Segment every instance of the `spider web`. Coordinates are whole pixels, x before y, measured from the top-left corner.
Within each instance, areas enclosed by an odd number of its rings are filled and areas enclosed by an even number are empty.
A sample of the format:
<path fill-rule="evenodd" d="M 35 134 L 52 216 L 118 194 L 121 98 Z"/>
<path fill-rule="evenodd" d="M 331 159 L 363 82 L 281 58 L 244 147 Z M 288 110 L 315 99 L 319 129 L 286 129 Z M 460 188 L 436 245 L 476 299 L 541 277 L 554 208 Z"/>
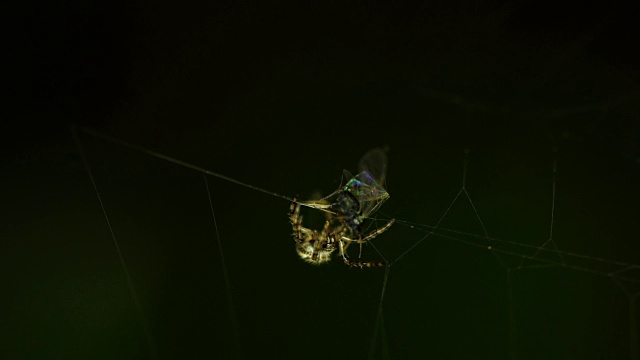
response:
<path fill-rule="evenodd" d="M 513 148 L 510 142 L 435 152 L 433 147 L 396 155 L 392 151 L 388 179 L 390 199 L 371 221 L 374 227 L 395 217 L 397 224 L 366 247 L 362 258 L 387 261 L 390 265 L 379 269 L 356 270 L 345 267 L 337 258 L 327 266 L 313 267 L 296 258 L 287 217 L 290 188 L 311 193 L 323 181 L 300 178 L 284 182 L 246 173 L 247 183 L 137 145 L 133 145 L 88 129 L 81 129 L 78 140 L 110 230 L 103 238 L 115 245 L 125 280 L 122 289 L 130 294 L 133 309 L 128 346 L 141 357 L 212 356 L 223 358 L 251 358 L 258 355 L 287 358 L 364 358 L 470 358 L 638 358 L 637 300 L 640 293 L 640 258 L 632 237 L 638 197 L 632 181 L 638 180 L 637 166 L 625 159 L 611 160 L 568 135 L 552 149 L 539 146 Z M 436 176 L 409 177 L 416 164 L 427 163 Z M 322 178 L 338 186 L 340 168 L 334 175 L 322 173 Z M 336 189 L 329 187 L 320 190 L 324 195 Z M 404 161 L 394 166 L 395 155 Z M 349 163 L 357 164 L 357 155 Z"/>

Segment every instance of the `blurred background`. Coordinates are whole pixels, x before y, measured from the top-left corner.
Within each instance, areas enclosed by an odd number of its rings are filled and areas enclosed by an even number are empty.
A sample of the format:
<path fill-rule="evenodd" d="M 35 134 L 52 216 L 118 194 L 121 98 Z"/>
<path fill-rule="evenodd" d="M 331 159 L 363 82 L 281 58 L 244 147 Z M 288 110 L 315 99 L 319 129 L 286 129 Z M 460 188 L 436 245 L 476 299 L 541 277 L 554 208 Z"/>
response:
<path fill-rule="evenodd" d="M 632 37 L 637 5 L 631 2 L 574 6 L 528 1 L 426 1 L 420 4 L 368 2 L 256 2 L 250 1 L 119 3 L 65 1 L 16 9 L 8 23 L 7 102 L 3 137 L 0 251 L 3 255 L 0 356 L 7 359 L 304 358 L 395 359 L 639 359 L 638 308 L 640 249 L 637 230 L 640 196 L 639 57 Z M 359 158 L 372 147 L 385 147 L 389 157 L 387 188 L 392 198 L 380 209 L 378 226 L 391 217 L 414 223 L 414 228 L 400 221 L 378 238 L 362 252 L 365 260 L 400 259 L 387 269 L 349 269 L 337 259 L 321 267 L 309 266 L 296 256 L 288 218 L 289 202 L 268 192 L 304 199 L 338 189 L 343 168 L 356 173 Z M 75 123 L 268 191 L 264 192 L 209 176 L 210 204 L 203 174 L 80 131 L 76 143 L 69 128 Z M 97 194 L 101 200 L 132 282 L 128 282 Z M 322 214 L 309 210 L 304 214 L 311 227 L 322 222 Z M 78 146 L 83 150 L 98 191 L 94 190 Z M 436 234 L 424 238 L 442 217 Z"/>

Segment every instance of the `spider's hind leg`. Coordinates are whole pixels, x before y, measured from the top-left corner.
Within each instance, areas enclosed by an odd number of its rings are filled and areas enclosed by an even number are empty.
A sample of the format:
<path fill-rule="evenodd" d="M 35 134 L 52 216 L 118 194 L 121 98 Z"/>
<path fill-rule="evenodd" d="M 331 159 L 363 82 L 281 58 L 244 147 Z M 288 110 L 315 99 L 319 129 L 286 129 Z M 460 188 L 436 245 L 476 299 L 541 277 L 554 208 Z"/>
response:
<path fill-rule="evenodd" d="M 339 242 L 340 244 L 340 253 L 343 259 L 344 263 L 352 267 L 355 266 L 362 268 L 365 267 L 375 267 L 384 266 L 387 264 L 384 262 L 368 262 L 357 260 L 359 261 L 353 261 L 349 259 L 346 250 L 352 242 L 358 242 L 360 245 L 360 257 L 361 259 L 362 248 L 362 244 L 371 240 L 387 230 L 392 226 L 396 219 L 392 219 L 383 226 L 383 227 L 376 230 L 364 237 L 359 236 L 358 239 L 351 239 L 345 236 L 342 237 Z M 346 242 L 346 245 L 343 244 Z"/>

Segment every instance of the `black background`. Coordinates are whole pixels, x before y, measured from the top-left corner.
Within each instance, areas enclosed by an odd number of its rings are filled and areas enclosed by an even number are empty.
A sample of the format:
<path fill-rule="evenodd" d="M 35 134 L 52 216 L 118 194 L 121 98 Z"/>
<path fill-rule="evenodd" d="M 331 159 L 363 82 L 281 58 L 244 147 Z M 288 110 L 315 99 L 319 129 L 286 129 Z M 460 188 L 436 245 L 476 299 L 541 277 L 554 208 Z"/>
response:
<path fill-rule="evenodd" d="M 406 2 L 202 2 L 108 3 L 67 1 L 24 7 L 8 14 L 6 83 L 8 92 L 3 128 L 2 195 L 3 310 L 1 351 L 5 358 L 221 358 L 275 356 L 287 358 L 403 358 L 626 359 L 638 356 L 636 313 L 630 308 L 637 290 L 637 267 L 610 278 L 602 275 L 624 267 L 612 263 L 639 264 L 637 230 L 640 170 L 638 56 L 634 39 L 636 9 L 629 2 L 567 6 L 535 2 L 429 1 L 414 5 Z M 225 289 L 203 175 L 79 132 L 79 137 L 142 305 L 136 310 L 102 213 L 69 128 L 71 124 L 88 127 L 264 189 L 289 196 L 332 192 L 338 185 L 343 167 L 353 172 L 360 156 L 372 147 L 383 146 L 389 151 L 388 189 L 392 197 L 382 210 L 383 216 L 434 225 L 462 187 L 465 148 L 469 150 L 466 187 L 489 235 L 508 242 L 492 245 L 503 253 L 486 252 L 486 239 L 459 235 L 427 238 L 390 269 L 383 307 L 385 332 L 374 334 L 384 269 L 353 271 L 338 262 L 314 268 L 296 259 L 287 218 L 288 202 L 214 177 L 209 180 L 232 289 Z M 588 256 L 574 263 L 533 270 L 514 270 L 519 265 L 541 265 L 527 260 L 549 236 L 554 160 L 557 165 L 553 244 L 563 251 Z M 375 241 L 385 258 L 393 259 L 425 235 L 399 224 Z M 454 230 L 482 235 L 482 228 L 464 195 L 440 225 Z M 239 334 L 234 338 L 226 295 L 232 294 Z M 544 259 L 562 264 L 562 253 L 553 252 Z M 379 258 L 369 247 L 364 255 Z"/>

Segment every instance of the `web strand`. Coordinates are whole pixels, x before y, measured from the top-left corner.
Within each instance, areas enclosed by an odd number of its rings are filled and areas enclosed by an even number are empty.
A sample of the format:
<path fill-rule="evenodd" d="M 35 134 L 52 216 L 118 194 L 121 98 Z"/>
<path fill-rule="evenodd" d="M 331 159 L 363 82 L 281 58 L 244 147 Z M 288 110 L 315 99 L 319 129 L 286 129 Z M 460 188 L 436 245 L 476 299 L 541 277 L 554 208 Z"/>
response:
<path fill-rule="evenodd" d="M 499 253 L 541 263 L 547 266 L 554 266 L 616 278 L 634 283 L 640 283 L 640 279 L 620 275 L 617 270 L 625 268 L 638 268 L 638 265 L 609 259 L 560 250 L 554 245 L 552 249 L 546 246 L 536 246 L 497 238 L 489 236 L 482 220 L 466 189 L 466 183 L 469 149 L 465 149 L 465 155 L 461 188 L 434 226 L 396 218 L 396 223 L 426 234 L 413 243 L 395 259 L 390 262 L 390 266 L 402 259 L 424 241 L 432 236 L 436 236 L 465 244 L 470 246 L 479 247 L 491 250 L 495 254 Z M 293 198 L 236 180 L 232 178 L 145 148 L 141 146 L 135 145 L 88 128 L 78 126 L 78 129 L 89 135 L 120 145 L 201 173 L 209 175 L 256 191 L 292 202 Z M 467 197 L 483 230 L 484 235 L 480 235 L 441 227 L 439 226 L 463 193 Z M 599 270 L 586 266 L 567 264 L 563 262 L 571 258 L 584 262 L 614 267 L 611 271 Z M 552 187 L 552 222 L 554 217 L 555 207 L 555 194 L 557 171 L 557 160 L 554 160 L 554 167 Z M 514 250 L 502 249 L 495 247 L 500 244 L 517 249 L 529 249 L 538 255 L 528 255 Z M 556 261 L 539 258 L 539 253 L 549 253 L 561 257 L 563 261 Z M 301 205 L 327 212 L 327 209 L 313 203 L 307 204 L 300 202 Z M 479 243 L 466 240 L 460 237 L 473 238 L 486 241 L 484 243 Z M 550 230 L 550 237 L 554 234 Z"/>
<path fill-rule="evenodd" d="M 466 245 L 480 248 L 514 257 L 518 257 L 549 265 L 615 278 L 636 283 L 640 283 L 640 279 L 621 275 L 620 269 L 640 269 L 640 266 L 634 264 L 603 258 L 585 255 L 572 252 L 539 247 L 534 245 L 525 244 L 493 237 L 486 237 L 479 235 L 446 228 L 442 228 L 396 219 L 396 223 L 400 224 L 404 224 L 418 231 L 426 233 L 421 239 L 422 240 L 429 236 L 434 236 L 458 242 Z M 527 255 L 520 252 L 499 248 L 498 244 L 519 248 L 535 250 L 561 255 L 567 258 L 572 258 L 583 261 L 597 263 L 604 266 L 611 266 L 616 268 L 611 271 L 598 270 L 584 266 L 572 265 L 566 262 L 556 261 L 545 259 L 532 255 Z M 493 244 L 490 249 L 485 243 L 475 242 L 463 239 L 460 236 L 468 237 L 483 240 L 490 240 Z M 444 232 L 460 235 L 461 236 L 448 235 Z M 528 266 L 525 268 L 536 267 L 534 266 Z"/>
<path fill-rule="evenodd" d="M 554 158 L 552 166 L 552 181 L 551 202 L 550 219 L 549 232 L 549 236 L 545 242 L 537 249 L 533 255 L 534 258 L 538 256 L 540 252 L 547 248 L 547 244 L 551 244 L 555 250 L 554 253 L 558 255 L 561 263 L 565 263 L 562 253 L 557 246 L 554 240 L 553 235 L 555 216 L 556 195 L 557 173 L 558 166 L 557 159 L 557 147 L 554 147 L 553 150 Z M 524 266 L 524 258 L 522 258 L 518 267 L 520 269 L 529 268 L 534 265 Z"/>
<path fill-rule="evenodd" d="M 84 167 L 87 172 L 109 230 L 110 235 L 120 262 L 121 268 L 124 274 L 128 289 L 136 310 L 138 321 L 146 339 L 149 353 L 152 359 L 158 358 L 155 342 L 151 334 L 146 320 L 143 313 L 139 298 L 122 252 L 114 231 L 112 225 L 96 183 L 77 132 L 76 127 L 71 127 L 71 131 L 82 161 Z"/>
<path fill-rule="evenodd" d="M 434 226 L 395 218 L 397 224 L 410 228 L 424 234 L 398 256 L 389 263 L 373 243 L 369 243 L 387 264 L 385 268 L 376 314 L 376 319 L 369 352 L 369 358 L 374 358 L 379 347 L 384 355 L 388 356 L 384 319 L 384 304 L 391 267 L 410 253 L 428 238 L 439 238 L 492 252 L 507 272 L 508 299 L 509 305 L 510 353 L 514 358 L 517 354 L 516 344 L 517 334 L 514 309 L 513 270 L 556 267 L 608 277 L 620 285 L 630 299 L 629 307 L 632 318 L 629 323 L 631 340 L 631 355 L 637 357 L 637 323 L 634 319 L 638 294 L 629 293 L 625 284 L 640 284 L 640 279 L 637 275 L 640 265 L 561 250 L 557 246 L 554 240 L 554 234 L 558 162 L 555 148 L 552 168 L 549 236 L 540 246 L 491 237 L 466 187 L 467 182 L 469 150 L 465 148 L 461 187 Z M 228 271 L 225 261 L 207 175 L 259 192 L 292 202 L 293 198 L 242 182 L 226 176 L 137 145 L 132 144 L 87 128 L 77 128 L 84 133 L 186 168 L 203 174 L 214 226 L 216 239 L 221 258 L 221 264 L 226 289 L 229 314 L 232 324 L 236 349 L 239 357 L 241 348 L 238 324 L 234 308 Z M 72 132 L 107 223 L 125 275 L 129 289 L 137 310 L 140 323 L 148 340 L 151 356 L 156 358 L 156 350 L 144 318 L 137 295 L 108 216 L 78 137 L 77 130 L 73 128 Z M 442 223 L 463 193 L 482 229 L 482 234 L 478 234 L 440 227 Z M 513 257 L 520 260 L 517 267 L 508 266 L 501 256 Z M 331 211 L 324 205 L 299 203 L 302 205 L 324 211 Z M 540 255 L 553 255 L 552 259 Z M 524 266 L 525 261 L 532 263 Z"/>
<path fill-rule="evenodd" d="M 240 338 L 240 333 L 231 289 L 231 285 L 222 245 L 212 199 L 208 181 L 207 174 L 203 174 L 208 200 L 210 207 L 215 233 L 215 237 L 220 257 L 221 267 L 223 274 L 223 279 L 226 289 L 226 297 L 232 329 L 237 358 L 241 360 L 242 356 Z"/>
<path fill-rule="evenodd" d="M 226 181 L 247 188 L 272 196 L 285 200 L 289 202 L 295 202 L 294 198 L 261 188 L 235 179 L 206 169 L 190 163 L 185 162 L 175 158 L 125 141 L 102 133 L 86 127 L 74 127 L 73 128 L 81 131 L 88 135 L 131 149 L 168 162 Z M 312 208 L 326 212 L 331 212 L 330 210 L 318 204 L 299 202 L 301 206 Z"/>
<path fill-rule="evenodd" d="M 283 199 L 292 202 L 293 198 L 257 187 L 247 183 L 242 182 L 233 178 L 211 171 L 203 168 L 180 160 L 164 154 L 136 145 L 127 142 L 110 136 L 85 127 L 78 127 L 79 130 L 89 135 L 141 152 L 156 158 L 161 159 L 180 166 L 205 174 L 227 181 L 231 183 L 257 191 L 265 194 Z"/>
<path fill-rule="evenodd" d="M 384 275 L 380 297 L 376 314 L 376 317 L 369 355 L 369 359 L 374 359 L 375 355 L 376 347 L 379 336 L 383 340 L 381 345 L 383 354 L 384 354 L 388 357 L 387 351 L 386 340 L 386 335 L 384 322 L 384 318 L 383 305 L 390 271 L 391 267 L 391 264 L 387 264 Z"/>

